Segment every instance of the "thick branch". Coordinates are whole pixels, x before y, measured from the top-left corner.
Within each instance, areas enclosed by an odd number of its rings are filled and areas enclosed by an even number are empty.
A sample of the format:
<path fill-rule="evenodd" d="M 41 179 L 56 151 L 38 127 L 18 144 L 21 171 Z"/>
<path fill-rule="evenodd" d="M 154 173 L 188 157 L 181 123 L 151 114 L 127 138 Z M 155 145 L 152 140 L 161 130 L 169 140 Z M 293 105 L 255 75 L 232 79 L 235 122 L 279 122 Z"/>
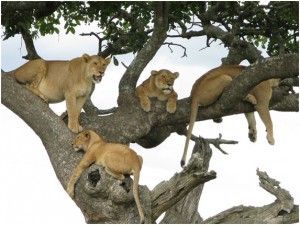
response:
<path fill-rule="evenodd" d="M 33 41 L 33 39 L 29 31 L 24 28 L 25 27 L 21 28 L 21 34 L 26 46 L 27 54 L 26 56 L 22 56 L 22 58 L 29 60 L 31 60 L 41 58 L 36 51 Z"/>
<path fill-rule="evenodd" d="M 231 83 L 226 89 L 220 98 L 218 102 L 223 102 L 221 107 L 225 111 L 231 108 L 241 101 L 252 88 L 256 85 L 265 80 L 276 78 L 289 78 L 298 77 L 299 73 L 299 54 L 293 55 L 285 55 L 281 57 L 274 57 L 261 60 L 254 64 L 249 67 L 236 78 Z"/>
<path fill-rule="evenodd" d="M 218 223 L 229 223 L 233 224 L 246 223 L 255 223 L 259 224 L 266 223 L 276 224 L 287 223 L 295 223 L 299 222 L 299 206 L 294 204 L 294 199 L 290 196 L 289 192 L 283 189 L 279 186 L 279 182 L 271 178 L 264 172 L 257 170 L 257 174 L 259 177 L 260 182 L 260 186 L 272 194 L 277 198 L 275 202 L 265 206 L 261 207 L 256 207 L 248 206 L 250 207 L 240 206 L 234 207 L 208 219 L 202 222 L 206 224 L 209 223 L 215 224 Z"/>
<path fill-rule="evenodd" d="M 204 183 L 196 187 L 179 201 L 166 211 L 165 216 L 161 222 L 162 223 L 184 224 L 189 223 L 193 224 L 194 223 L 198 223 L 202 221 L 202 219 L 198 213 L 198 209 L 199 201 L 203 191 Z M 209 163 L 212 155 L 212 151 L 208 143 L 205 139 L 196 138 L 192 156 L 189 163 L 194 161 L 193 160 L 194 155 L 200 155 L 201 161 L 201 173 L 207 173 L 209 167 Z"/>
<path fill-rule="evenodd" d="M 154 221 L 164 212 L 180 200 L 191 191 L 195 187 L 208 181 L 216 178 L 216 173 L 213 171 L 207 172 L 205 166 L 203 169 L 203 159 L 199 153 L 195 153 L 192 157 L 188 164 L 180 173 L 176 173 L 170 180 L 164 181 L 159 184 L 153 189 L 151 193 L 152 209 L 152 220 Z"/>
<path fill-rule="evenodd" d="M 125 106 L 129 104 L 126 100 L 129 96 L 133 96 L 135 92 L 136 84 L 141 73 L 154 56 L 165 40 L 167 36 L 166 33 L 168 28 L 167 23 L 168 25 L 168 20 L 169 2 L 155 2 L 154 28 L 153 33 L 149 40 L 129 66 L 122 78 L 119 84 L 119 93 L 118 104 Z"/>
<path fill-rule="evenodd" d="M 30 127 L 41 139 L 46 149 L 57 176 L 63 187 L 65 187 L 73 170 L 73 165 L 75 165 L 79 162 L 80 156 L 73 153 L 71 146 L 71 141 L 74 137 L 74 136 L 63 121 L 38 97 L 22 85 L 17 83 L 15 79 L 7 73 L 1 73 L 1 103 L 3 104 L 11 110 L 27 123 Z"/>
<path fill-rule="evenodd" d="M 107 173 L 103 167 L 95 164 L 93 164 L 83 172 L 75 187 L 75 201 L 82 211 L 84 215 L 86 223 L 90 224 L 97 223 L 103 224 L 108 223 L 118 224 L 122 223 L 126 224 L 139 223 L 140 220 L 133 194 L 133 180 L 128 176 L 122 181 L 116 179 Z M 150 190 L 145 186 L 139 186 L 139 193 L 140 199 L 145 215 L 145 223 L 151 223 L 151 203 Z"/>

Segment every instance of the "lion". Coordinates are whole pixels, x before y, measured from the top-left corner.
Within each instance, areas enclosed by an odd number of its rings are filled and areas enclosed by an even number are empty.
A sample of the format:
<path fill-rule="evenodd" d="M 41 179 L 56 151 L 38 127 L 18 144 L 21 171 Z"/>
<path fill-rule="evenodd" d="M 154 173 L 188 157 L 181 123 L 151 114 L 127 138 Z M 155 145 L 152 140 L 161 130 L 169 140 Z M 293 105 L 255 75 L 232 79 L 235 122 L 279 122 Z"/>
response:
<path fill-rule="evenodd" d="M 196 118 L 199 106 L 207 106 L 213 104 L 220 96 L 225 88 L 229 85 L 231 81 L 247 68 L 247 67 L 239 65 L 225 65 L 212 69 L 199 78 L 194 84 L 191 91 L 191 110 L 189 126 L 186 137 L 184 152 L 181 161 L 182 168 L 185 164 L 187 152 L 191 135 Z M 274 145 L 275 141 L 273 135 L 273 126 L 269 110 L 269 104 L 272 94 L 272 86 L 278 85 L 277 79 L 270 79 L 262 82 L 255 86 L 244 99 L 244 100 L 253 104 L 259 115 L 266 127 L 268 144 Z M 257 137 L 256 122 L 254 115 L 254 111 L 250 113 L 245 113 L 248 124 L 249 131 L 248 134 L 250 141 L 255 142 Z"/>
<path fill-rule="evenodd" d="M 26 84 L 26 87 L 41 98 L 48 103 L 57 103 L 66 100 L 66 106 L 69 117 L 68 126 L 71 131 L 75 133 L 81 132 L 83 129 L 78 121 L 79 115 L 85 102 L 89 98 L 92 88 L 92 83 L 98 84 L 101 81 L 108 64 L 110 63 L 111 58 L 104 59 L 97 55 L 91 56 L 87 54 L 83 54 L 82 57 L 75 58 L 69 61 L 48 61 L 41 59 L 31 60 L 15 70 L 12 74 L 19 83 Z"/>
<path fill-rule="evenodd" d="M 142 109 L 146 112 L 151 112 L 151 104 L 150 97 L 155 97 L 161 101 L 167 101 L 166 108 L 167 112 L 171 113 L 175 113 L 176 109 L 177 98 L 178 96 L 173 87 L 175 79 L 178 78 L 179 74 L 178 72 L 173 73 L 165 69 L 158 71 L 152 70 L 150 77 L 137 87 L 136 93 L 139 98 Z"/>
<path fill-rule="evenodd" d="M 143 161 L 141 156 L 137 155 L 135 151 L 131 149 L 126 145 L 105 142 L 98 134 L 91 130 L 87 130 L 77 135 L 77 137 L 73 140 L 72 145 L 75 151 L 83 150 L 86 153 L 82 159 L 71 176 L 67 188 L 67 192 L 72 199 L 74 196 L 74 187 L 82 172 L 92 164 L 94 163 L 101 166 L 105 167 L 105 171 L 109 174 L 115 178 L 119 180 L 124 180 L 126 175 L 134 175 L 133 188 L 133 193 L 140 217 L 140 222 L 143 223 L 145 222 L 143 210 L 139 199 L 138 190 L 138 184 Z"/>

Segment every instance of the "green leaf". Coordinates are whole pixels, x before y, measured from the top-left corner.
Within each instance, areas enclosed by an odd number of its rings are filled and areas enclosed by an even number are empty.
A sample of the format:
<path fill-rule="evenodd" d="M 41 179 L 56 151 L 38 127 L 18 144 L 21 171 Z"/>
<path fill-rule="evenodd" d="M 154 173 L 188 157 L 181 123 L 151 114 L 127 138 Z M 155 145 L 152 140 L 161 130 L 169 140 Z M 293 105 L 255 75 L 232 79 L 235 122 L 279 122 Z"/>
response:
<path fill-rule="evenodd" d="M 119 61 L 115 58 L 117 57 L 113 57 L 113 62 L 115 66 L 118 66 L 119 65 Z"/>

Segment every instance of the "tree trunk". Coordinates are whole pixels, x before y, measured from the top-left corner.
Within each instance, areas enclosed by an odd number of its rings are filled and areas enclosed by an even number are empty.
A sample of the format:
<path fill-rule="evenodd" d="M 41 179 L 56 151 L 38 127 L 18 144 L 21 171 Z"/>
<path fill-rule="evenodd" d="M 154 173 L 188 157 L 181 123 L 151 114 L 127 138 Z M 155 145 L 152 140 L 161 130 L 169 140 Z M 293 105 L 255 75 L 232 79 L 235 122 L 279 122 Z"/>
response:
<path fill-rule="evenodd" d="M 90 110 L 80 115 L 80 122 L 84 128 L 94 130 L 106 140 L 110 142 L 127 144 L 133 142 L 137 143 L 146 148 L 151 148 L 161 144 L 173 131 L 184 135 L 186 126 L 189 120 L 190 108 L 190 98 L 178 100 L 176 112 L 171 115 L 165 111 L 165 102 L 152 99 L 152 104 L 157 105 L 151 112 L 146 113 L 141 109 L 139 100 L 135 95 L 136 83 L 145 66 L 149 63 L 165 40 L 167 36 L 169 12 L 169 2 L 155 2 L 153 35 L 138 54 L 126 71 L 121 80 L 119 86 L 118 108 L 114 109 L 111 115 L 98 117 L 99 111 L 93 107 L 91 101 L 89 106 Z M 162 223 L 200 223 L 202 220 L 198 212 L 198 206 L 204 183 L 216 177 L 216 173 L 208 170 L 211 150 L 207 141 L 203 140 L 196 140 L 193 156 L 188 164 L 180 173 L 176 174 L 167 181 L 160 183 L 151 191 L 145 186 L 139 186 L 139 194 L 145 214 L 146 223 L 154 223 L 161 214 L 166 213 Z M 41 139 L 46 149 L 58 179 L 65 189 L 74 169 L 81 159 L 83 154 L 74 152 L 71 147 L 71 142 L 75 136 L 67 127 L 64 121 L 58 116 L 40 99 L 20 84 L 8 73 L 1 72 L 1 102 L 15 113 L 29 125 Z M 139 217 L 132 193 L 132 179 L 128 177 L 121 183 L 110 176 L 100 166 L 93 165 L 85 170 L 75 186 L 75 201 L 85 217 L 87 223 L 139 223 Z M 254 107 L 248 103 L 242 102 L 243 96 L 256 85 L 262 81 L 272 78 L 297 78 L 299 69 L 297 54 L 292 55 L 285 55 L 279 58 L 274 57 L 261 60 L 242 73 L 224 92 L 218 101 L 214 104 L 198 111 L 197 121 L 218 118 L 229 115 L 254 111 Z M 280 189 L 278 183 L 274 182 L 263 173 L 258 172 L 259 177 L 271 186 L 266 188 L 263 181 L 262 186 L 276 195 L 277 199 L 273 204 L 258 208 L 241 206 L 233 208 L 203 222 L 208 223 L 216 223 L 223 222 L 235 223 L 296 222 L 299 217 L 299 208 L 293 202 L 290 196 Z M 299 105 L 298 94 L 287 92 L 278 86 L 274 91 L 270 105 L 270 109 L 282 111 L 299 111 Z M 206 32 L 211 32 L 212 37 L 221 31 L 207 25 Z M 224 42 L 232 43 L 232 37 L 224 34 Z M 255 51 L 255 58 L 261 54 Z"/>

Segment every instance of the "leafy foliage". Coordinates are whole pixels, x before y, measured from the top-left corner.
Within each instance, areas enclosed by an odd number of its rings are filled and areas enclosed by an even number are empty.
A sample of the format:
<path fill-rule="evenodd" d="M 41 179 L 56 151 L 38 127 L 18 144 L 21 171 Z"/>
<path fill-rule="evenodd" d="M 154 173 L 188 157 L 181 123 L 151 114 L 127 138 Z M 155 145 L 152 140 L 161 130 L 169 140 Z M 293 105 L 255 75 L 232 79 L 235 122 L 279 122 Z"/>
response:
<path fill-rule="evenodd" d="M 30 30 L 30 34 L 35 37 L 39 34 L 43 36 L 49 34 L 60 33 L 59 25 L 63 23 L 65 32 L 75 34 L 77 25 L 86 24 L 97 23 L 98 27 L 98 31 L 90 31 L 97 34 L 100 41 L 99 54 L 106 51 L 106 54 L 116 55 L 139 51 L 147 41 L 153 30 L 153 18 L 154 2 L 148 2 L 121 1 L 107 2 L 95 1 L 85 2 L 66 2 L 44 2 L 44 8 L 40 5 L 35 5 L 32 3 L 26 7 L 26 2 L 21 5 L 11 2 L 2 2 L 2 25 L 4 28 L 4 40 L 17 34 L 22 29 Z M 206 35 L 200 32 L 203 26 L 209 25 L 213 25 L 233 34 L 238 36 L 242 39 L 252 43 L 256 46 L 260 46 L 266 49 L 269 55 L 275 55 L 282 54 L 287 52 L 292 53 L 298 52 L 299 20 L 299 2 L 269 2 L 268 5 L 261 5 L 257 2 L 248 1 L 244 2 L 179 2 L 170 3 L 169 24 L 169 34 L 178 33 L 177 37 L 188 38 Z M 18 10 L 12 10 L 14 6 Z M 23 5 L 25 10 L 21 10 Z"/>

